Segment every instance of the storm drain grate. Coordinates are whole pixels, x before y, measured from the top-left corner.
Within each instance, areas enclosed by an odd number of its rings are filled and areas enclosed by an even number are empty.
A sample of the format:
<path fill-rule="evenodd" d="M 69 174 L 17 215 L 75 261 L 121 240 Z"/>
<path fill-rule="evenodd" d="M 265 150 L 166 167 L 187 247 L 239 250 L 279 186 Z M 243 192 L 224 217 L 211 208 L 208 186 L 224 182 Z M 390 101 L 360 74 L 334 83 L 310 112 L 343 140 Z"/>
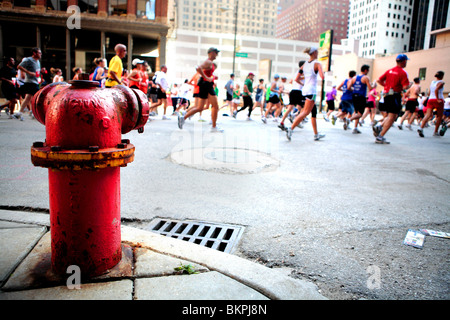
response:
<path fill-rule="evenodd" d="M 152 221 L 146 228 L 147 230 L 166 236 L 179 239 L 197 244 L 220 251 L 228 253 L 233 253 L 236 248 L 240 238 L 244 230 L 244 227 L 231 225 L 218 224 L 205 222 L 191 221 L 183 221 L 159 218 Z"/>

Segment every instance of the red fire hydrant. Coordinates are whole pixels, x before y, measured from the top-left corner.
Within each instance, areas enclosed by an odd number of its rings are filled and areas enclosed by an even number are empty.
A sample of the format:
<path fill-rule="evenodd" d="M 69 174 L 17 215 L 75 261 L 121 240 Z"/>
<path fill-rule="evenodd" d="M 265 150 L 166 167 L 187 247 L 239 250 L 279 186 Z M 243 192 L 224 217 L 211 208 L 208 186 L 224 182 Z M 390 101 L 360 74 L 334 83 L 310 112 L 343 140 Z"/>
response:
<path fill-rule="evenodd" d="M 36 119 L 46 126 L 46 142 L 35 142 L 31 150 L 31 157 L 33 165 L 49 168 L 49 191 L 51 234 L 52 269 L 58 274 L 67 273 L 67 266 L 74 265 L 79 267 L 83 276 L 90 277 L 100 275 L 120 262 L 122 256 L 120 202 L 120 168 L 133 161 L 135 147 L 127 140 L 122 140 L 120 136 L 136 128 L 140 133 L 148 119 L 149 107 L 147 98 L 141 91 L 122 86 L 104 89 L 98 87 L 98 83 L 91 81 L 84 75 L 82 80 L 50 84 L 39 91 L 32 100 L 32 110 Z"/>

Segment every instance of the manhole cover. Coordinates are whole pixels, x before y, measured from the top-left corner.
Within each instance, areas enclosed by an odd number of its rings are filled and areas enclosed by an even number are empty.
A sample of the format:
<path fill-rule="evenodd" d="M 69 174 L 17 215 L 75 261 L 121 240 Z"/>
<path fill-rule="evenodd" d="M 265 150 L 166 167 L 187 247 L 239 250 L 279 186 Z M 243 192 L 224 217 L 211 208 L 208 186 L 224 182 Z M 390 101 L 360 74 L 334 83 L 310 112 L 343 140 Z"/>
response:
<path fill-rule="evenodd" d="M 193 221 L 183 221 L 159 218 L 152 221 L 145 229 L 162 235 L 171 237 L 194 243 L 224 252 L 229 253 L 233 253 L 244 230 L 244 227 L 232 225 L 219 224 Z"/>
<path fill-rule="evenodd" d="M 267 154 L 258 151 L 235 148 L 196 148 L 174 152 L 170 155 L 170 159 L 175 163 L 197 169 L 202 170 L 231 174 L 249 174 L 275 170 L 279 165 L 279 161 Z"/>

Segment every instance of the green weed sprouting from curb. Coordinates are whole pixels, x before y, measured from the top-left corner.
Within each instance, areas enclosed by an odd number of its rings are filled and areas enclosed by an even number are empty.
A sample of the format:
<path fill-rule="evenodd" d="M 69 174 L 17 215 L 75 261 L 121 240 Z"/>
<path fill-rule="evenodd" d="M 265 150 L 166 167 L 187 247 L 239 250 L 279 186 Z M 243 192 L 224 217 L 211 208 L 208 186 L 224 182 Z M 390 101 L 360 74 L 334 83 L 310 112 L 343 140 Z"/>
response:
<path fill-rule="evenodd" d="M 180 266 L 173 269 L 176 271 L 180 274 L 190 274 L 188 275 L 194 274 L 198 274 L 199 272 L 195 270 L 195 268 L 191 265 L 190 264 L 186 265 L 182 265 L 182 263 L 180 263 Z"/>

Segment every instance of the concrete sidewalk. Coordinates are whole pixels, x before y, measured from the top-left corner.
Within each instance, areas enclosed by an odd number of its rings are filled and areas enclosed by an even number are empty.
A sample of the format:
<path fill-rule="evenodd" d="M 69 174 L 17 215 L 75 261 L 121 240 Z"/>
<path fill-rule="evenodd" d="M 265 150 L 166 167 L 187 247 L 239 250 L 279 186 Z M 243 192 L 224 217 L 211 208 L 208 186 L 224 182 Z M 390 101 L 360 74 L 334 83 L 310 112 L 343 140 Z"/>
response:
<path fill-rule="evenodd" d="M 314 284 L 287 276 L 283 272 L 225 253 L 184 241 L 167 237 L 144 230 L 122 226 L 122 238 L 123 254 L 122 261 L 108 273 L 82 283 L 80 289 L 70 289 L 68 285 L 73 284 L 69 279 L 72 273 L 62 276 L 54 274 L 51 269 L 51 251 L 49 225 L 49 214 L 41 213 L 0 210 L 0 288 L 0 300 L 304 300 L 321 300 L 326 298 L 321 295 Z M 174 268 L 190 265 L 199 273 L 189 275 L 180 273 Z"/>

